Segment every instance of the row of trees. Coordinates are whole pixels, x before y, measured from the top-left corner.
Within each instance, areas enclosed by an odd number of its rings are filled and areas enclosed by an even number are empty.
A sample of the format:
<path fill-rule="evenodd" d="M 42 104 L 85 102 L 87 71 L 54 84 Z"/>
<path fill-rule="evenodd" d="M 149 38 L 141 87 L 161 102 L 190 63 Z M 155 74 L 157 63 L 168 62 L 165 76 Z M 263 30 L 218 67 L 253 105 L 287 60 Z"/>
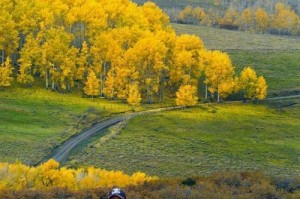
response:
<path fill-rule="evenodd" d="M 300 2 L 297 0 L 246 0 L 242 1 L 236 0 L 214 0 L 214 5 L 217 6 L 221 7 L 223 9 L 230 8 L 228 7 L 233 7 L 237 9 L 237 10 L 241 12 L 243 10 L 248 7 L 257 8 L 263 8 L 269 13 L 273 13 L 275 5 L 280 2 L 282 3 L 291 5 L 292 9 L 296 11 L 299 15 L 300 13 Z"/>
<path fill-rule="evenodd" d="M 178 18 L 180 22 L 184 23 L 195 24 L 199 24 L 230 29 L 236 29 L 255 32 L 259 33 L 263 33 L 267 32 L 277 34 L 283 34 L 300 35 L 300 18 L 298 14 L 292 9 L 290 5 L 285 4 L 278 2 L 280 3 L 275 4 L 274 11 L 272 12 L 267 12 L 264 8 L 260 7 L 247 7 L 240 11 L 235 7 L 230 7 L 226 9 L 224 13 L 219 13 L 218 11 L 210 9 L 207 11 L 200 7 L 196 7 L 194 8 L 190 6 L 185 7 L 179 14 Z"/>
<path fill-rule="evenodd" d="M 66 188 L 74 191 L 92 189 L 100 187 L 111 187 L 115 186 L 124 187 L 132 185 L 139 185 L 159 179 L 156 177 L 152 177 L 140 172 L 135 173 L 130 176 L 120 171 L 107 171 L 103 169 L 98 169 L 91 167 L 87 168 L 69 169 L 62 167 L 60 169 L 59 163 L 53 160 L 48 161 L 36 167 L 31 167 L 18 163 L 11 164 L 7 163 L 0 163 L 0 191 L 5 190 L 17 190 L 21 191 L 28 190 L 50 190 L 56 188 Z"/>
<path fill-rule="evenodd" d="M 7 31 L 1 35 L 0 46 L 2 53 L 2 64 L 0 70 L 5 72 L 1 73 L 0 86 L 9 86 L 14 65 L 16 78 L 19 83 L 30 86 L 36 81 L 44 81 L 45 87 L 61 92 L 69 92 L 73 89 L 82 89 L 85 94 L 93 97 L 102 96 L 112 99 L 123 99 L 135 107 L 143 100 L 148 103 L 156 101 L 161 101 L 166 97 L 177 97 L 177 105 L 194 105 L 198 98 L 198 85 L 204 83 L 207 87 L 205 96 L 207 100 L 209 92 L 213 99 L 216 94 L 218 101 L 233 93 L 243 90 L 247 98 L 263 99 L 266 94 L 266 83 L 262 77 L 252 82 L 252 87 L 247 86 L 248 82 L 237 76 L 228 55 L 219 51 L 210 51 L 206 50 L 200 38 L 190 35 L 177 36 L 171 27 L 167 16 L 154 3 L 147 3 L 142 6 L 138 6 L 128 0 L 118 0 L 114 1 L 106 0 L 57 0 L 53 2 L 48 0 L 29 0 L 19 1 L 5 0 L 0 6 L 1 17 L 6 16 L 6 20 L 2 20 L 0 31 Z M 199 82 L 200 77 L 205 78 L 205 82 Z"/>

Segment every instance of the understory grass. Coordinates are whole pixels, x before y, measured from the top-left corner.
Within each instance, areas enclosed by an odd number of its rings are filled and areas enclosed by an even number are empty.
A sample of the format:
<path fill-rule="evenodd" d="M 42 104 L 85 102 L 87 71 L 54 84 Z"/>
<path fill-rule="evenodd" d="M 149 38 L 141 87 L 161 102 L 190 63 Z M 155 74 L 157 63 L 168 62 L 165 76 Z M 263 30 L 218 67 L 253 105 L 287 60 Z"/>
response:
<path fill-rule="evenodd" d="M 92 165 L 107 169 L 120 170 L 130 173 L 137 171 L 142 171 L 151 175 L 166 176 L 206 175 L 216 172 L 230 170 L 236 171 L 257 170 L 273 175 L 285 175 L 289 176 L 300 175 L 300 110 L 298 99 L 296 106 L 278 109 L 270 108 L 264 105 L 240 104 L 205 104 L 195 108 L 178 111 L 172 111 L 137 117 L 131 120 L 121 133 L 116 137 L 104 143 L 96 140 L 80 153 L 72 157 L 73 166 Z"/>

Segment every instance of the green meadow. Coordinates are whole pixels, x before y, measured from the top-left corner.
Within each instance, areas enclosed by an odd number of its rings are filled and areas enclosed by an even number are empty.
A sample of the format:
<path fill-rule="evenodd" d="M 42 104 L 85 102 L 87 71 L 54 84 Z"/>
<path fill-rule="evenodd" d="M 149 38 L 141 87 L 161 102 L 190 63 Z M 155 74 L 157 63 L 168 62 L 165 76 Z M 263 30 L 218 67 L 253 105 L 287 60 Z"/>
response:
<path fill-rule="evenodd" d="M 185 176 L 206 175 L 221 171 L 243 171 L 247 170 L 262 171 L 271 175 L 285 175 L 289 176 L 300 175 L 300 144 L 300 108 L 299 104 L 292 107 L 274 109 L 262 104 L 247 104 L 237 103 L 235 104 L 202 104 L 195 108 L 178 111 L 171 111 L 137 117 L 129 121 L 127 125 L 118 135 L 105 142 L 98 139 L 91 142 L 82 152 L 72 156 L 69 163 L 74 166 L 91 165 L 107 169 L 120 170 L 130 173 L 137 171 L 142 171 L 152 175 L 165 176 Z M 292 103 L 287 100 L 284 104 Z"/>
<path fill-rule="evenodd" d="M 35 164 L 43 158 L 66 139 L 71 136 L 81 131 L 95 122 L 99 121 L 118 113 L 130 110 L 130 107 L 123 103 L 115 101 L 111 102 L 107 100 L 99 99 L 92 101 L 92 99 L 81 98 L 81 96 L 76 94 L 60 94 L 40 88 L 31 88 L 25 89 L 14 87 L 0 92 L 0 152 L 1 161 L 13 162 L 18 160 L 27 164 Z"/>

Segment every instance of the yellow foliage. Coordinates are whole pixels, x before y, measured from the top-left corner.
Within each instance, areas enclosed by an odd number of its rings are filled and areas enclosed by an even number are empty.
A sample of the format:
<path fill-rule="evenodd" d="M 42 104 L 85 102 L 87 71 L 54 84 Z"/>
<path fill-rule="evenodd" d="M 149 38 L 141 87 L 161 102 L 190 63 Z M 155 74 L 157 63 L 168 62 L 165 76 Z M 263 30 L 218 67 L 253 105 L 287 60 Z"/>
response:
<path fill-rule="evenodd" d="M 245 8 L 247 9 L 244 9 L 241 15 L 241 19 L 240 22 L 243 27 L 244 30 L 248 30 L 251 26 L 252 20 L 252 10 L 249 8 Z"/>
<path fill-rule="evenodd" d="M 276 13 L 275 14 L 272 19 L 271 26 L 279 31 L 279 32 L 283 30 L 287 30 L 294 34 L 295 34 L 299 31 L 298 27 L 299 17 L 291 8 L 291 6 L 286 5 L 280 2 L 278 2 L 275 6 Z"/>
<path fill-rule="evenodd" d="M 203 60 L 205 67 L 205 74 L 206 78 L 205 83 L 209 86 L 208 89 L 211 93 L 217 92 L 221 97 L 226 97 L 234 91 L 235 85 L 234 80 L 233 82 L 235 72 L 231 62 L 231 60 L 228 54 L 218 51 L 209 51 L 203 53 Z"/>
<path fill-rule="evenodd" d="M 59 168 L 59 163 L 53 160 L 49 160 L 48 162 L 36 167 L 31 167 L 18 163 L 11 164 L 5 163 L 0 163 L 0 190 L 47 190 L 55 188 L 67 188 L 74 191 L 78 190 L 93 189 L 100 187 L 115 187 L 113 186 L 125 187 L 131 185 L 139 185 L 151 181 L 157 180 L 157 177 L 152 177 L 140 172 L 135 173 L 131 176 L 127 175 L 120 171 L 108 171 L 91 167 L 84 169 L 80 168 L 75 170 L 76 169 Z"/>
<path fill-rule="evenodd" d="M 85 93 L 86 94 L 90 96 L 95 96 L 99 95 L 100 91 L 100 82 L 97 78 L 94 72 L 91 70 L 88 75 L 87 80 L 85 83 L 84 91 Z"/>
<path fill-rule="evenodd" d="M 256 98 L 260 100 L 265 99 L 267 94 L 267 85 L 265 80 L 264 77 L 260 76 L 259 78 L 258 76 L 257 83 L 256 94 Z"/>
<path fill-rule="evenodd" d="M 219 20 L 219 23 L 223 26 L 230 26 L 237 27 L 239 23 L 240 15 L 239 17 L 239 12 L 235 9 L 228 9 L 225 13 L 224 17 Z"/>
<path fill-rule="evenodd" d="M 174 53 L 175 55 L 174 60 L 174 64 L 170 69 L 170 77 L 172 82 L 175 83 L 180 83 L 184 81 L 184 77 L 186 80 L 186 75 L 190 76 L 190 80 L 193 79 L 197 79 L 200 77 L 203 66 L 201 60 L 201 55 L 200 55 L 202 50 L 205 49 L 204 45 L 201 39 L 195 36 L 191 35 L 182 35 L 178 37 L 177 37 L 175 45 Z"/>
<path fill-rule="evenodd" d="M 136 83 L 132 84 L 130 84 L 129 87 L 129 91 L 128 95 L 127 100 L 128 103 L 133 106 L 137 106 L 140 105 L 141 99 L 142 101 L 141 95 L 139 91 L 138 84 Z"/>
<path fill-rule="evenodd" d="M 255 12 L 255 20 L 257 28 L 256 28 L 258 32 L 263 32 L 267 29 L 268 25 L 269 16 L 268 15 L 266 11 L 262 8 L 258 8 Z"/>
<path fill-rule="evenodd" d="M 258 99 L 260 100 L 265 98 L 267 93 L 267 85 L 265 80 L 264 77 L 261 76 L 257 78 L 256 72 L 250 67 L 246 67 L 246 69 L 245 67 L 241 73 L 240 77 L 240 81 L 241 87 L 244 91 L 244 96 L 245 98 L 254 99 Z"/>
<path fill-rule="evenodd" d="M 196 105 L 198 100 L 197 93 L 197 88 L 196 86 L 188 85 L 182 85 L 176 93 L 176 104 L 179 105 L 190 106 L 194 106 Z"/>
<path fill-rule="evenodd" d="M 11 77 L 11 76 L 13 72 L 13 67 L 11 65 L 11 60 L 10 58 L 6 58 L 5 64 L 4 62 L 0 67 L 0 87 L 8 87 L 10 86 L 12 81 L 13 81 L 13 77 Z"/>

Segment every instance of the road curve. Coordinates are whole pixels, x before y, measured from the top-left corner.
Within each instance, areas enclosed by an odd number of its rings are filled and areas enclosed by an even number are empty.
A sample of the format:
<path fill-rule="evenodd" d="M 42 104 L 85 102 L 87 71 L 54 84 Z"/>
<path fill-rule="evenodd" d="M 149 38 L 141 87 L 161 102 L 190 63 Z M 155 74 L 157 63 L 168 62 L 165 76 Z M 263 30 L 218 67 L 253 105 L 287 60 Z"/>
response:
<path fill-rule="evenodd" d="M 35 165 L 34 166 L 38 165 L 50 159 L 55 159 L 56 161 L 61 163 L 66 160 L 68 156 L 72 149 L 73 149 L 81 143 L 83 142 L 100 131 L 116 124 L 124 120 L 125 119 L 129 119 L 138 115 L 163 111 L 170 110 L 180 109 L 184 107 L 182 106 L 178 106 L 174 107 L 171 107 L 154 109 L 145 111 L 132 113 L 128 114 L 124 114 L 119 116 L 102 121 L 94 125 L 90 128 L 89 129 L 71 137 L 64 142 L 58 147 L 51 152 L 51 154 L 46 157 Z"/>
<path fill-rule="evenodd" d="M 118 123 L 122 121 L 125 117 L 124 115 L 106 120 L 99 123 L 98 123 L 87 130 L 77 135 L 71 137 L 54 150 L 52 153 L 43 160 L 40 163 L 44 162 L 50 159 L 54 159 L 60 163 L 66 160 L 71 150 L 84 141 L 94 135 L 98 132 L 102 130 Z"/>

